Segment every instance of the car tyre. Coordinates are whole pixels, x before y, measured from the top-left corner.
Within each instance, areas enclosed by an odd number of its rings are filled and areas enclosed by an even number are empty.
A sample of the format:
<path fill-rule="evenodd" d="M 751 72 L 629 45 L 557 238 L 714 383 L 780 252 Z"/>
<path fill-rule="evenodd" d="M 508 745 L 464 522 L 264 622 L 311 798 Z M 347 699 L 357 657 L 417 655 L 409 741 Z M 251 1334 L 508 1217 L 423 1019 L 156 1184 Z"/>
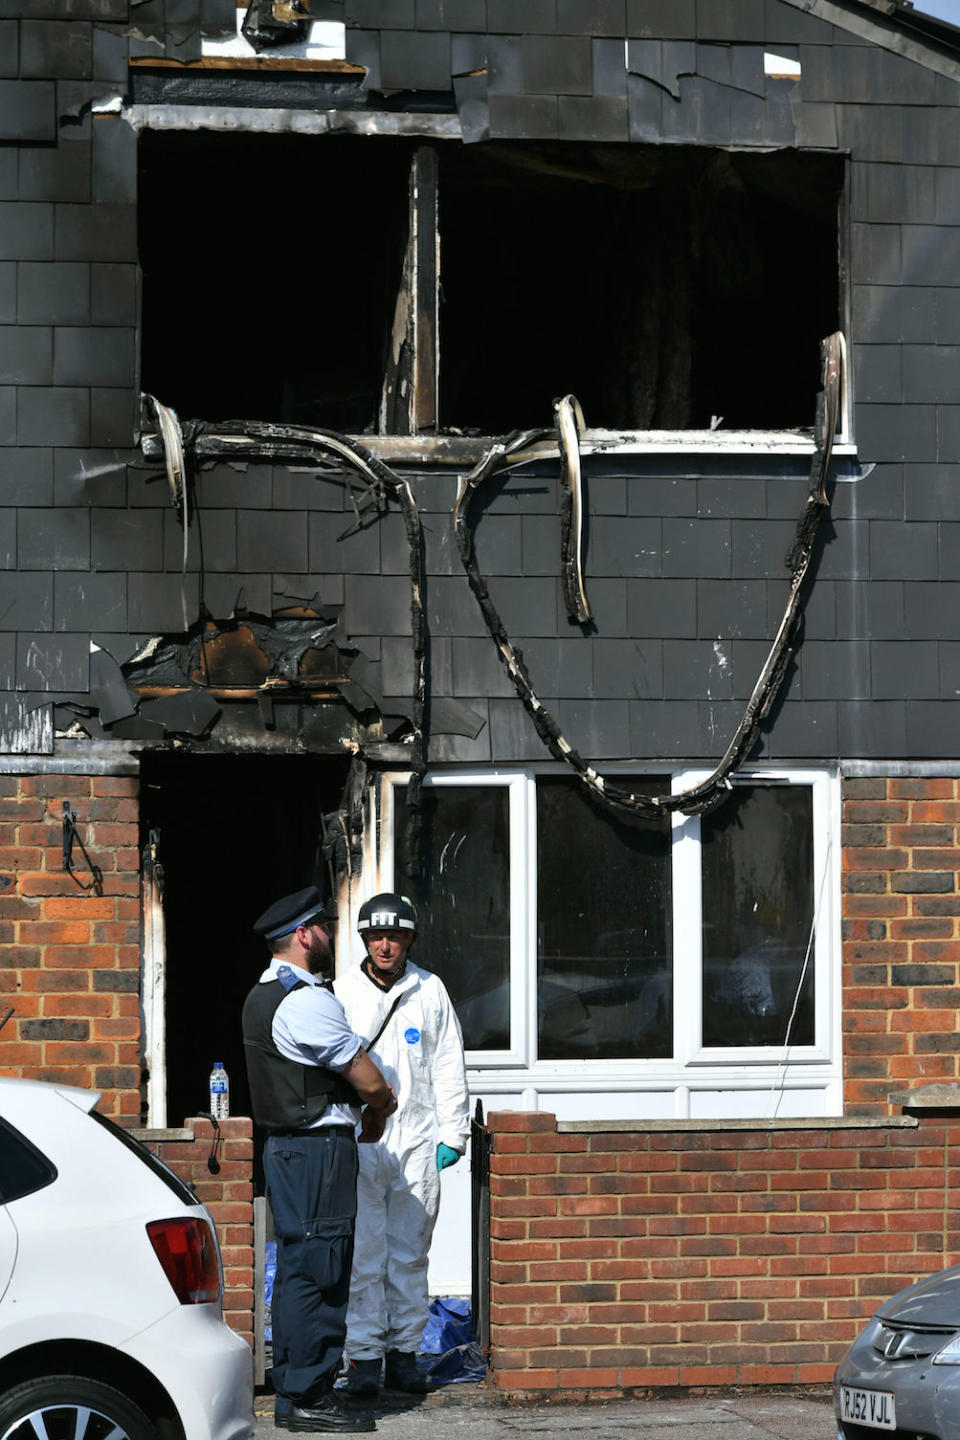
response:
<path fill-rule="evenodd" d="M 157 1440 L 157 1432 L 143 1411 L 122 1393 L 101 1382 L 74 1375 L 62 1374 L 29 1380 L 12 1387 L 0 1396 L 0 1440 L 88 1440 Z"/>

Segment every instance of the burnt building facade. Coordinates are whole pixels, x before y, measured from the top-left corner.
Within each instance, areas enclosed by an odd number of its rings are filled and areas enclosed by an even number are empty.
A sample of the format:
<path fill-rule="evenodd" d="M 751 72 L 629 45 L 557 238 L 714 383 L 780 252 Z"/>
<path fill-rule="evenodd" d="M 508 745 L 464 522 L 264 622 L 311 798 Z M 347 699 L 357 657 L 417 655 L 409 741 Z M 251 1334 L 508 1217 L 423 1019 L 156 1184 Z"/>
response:
<path fill-rule="evenodd" d="M 947 1181 L 958 1068 L 960 675 L 960 32 L 886 0 L 322 0 L 306 6 L 223 0 L 8 0 L 0 9 L 0 877 L 5 1071 L 97 1087 L 126 1122 L 162 1132 L 203 1111 L 211 1059 L 226 1060 L 235 1116 L 246 1109 L 238 1008 L 261 959 L 250 922 L 274 896 L 316 881 L 337 907 L 339 964 L 356 962 L 355 910 L 373 889 L 403 888 L 422 906 L 421 961 L 442 974 L 462 1016 L 473 1090 L 495 1120 L 491 1353 L 505 1384 L 544 1389 L 821 1378 L 875 1296 L 944 1262 L 958 1249 Z M 452 1173 L 434 1283 L 452 1293 L 469 1277 L 465 1167 Z M 910 1148 L 943 1152 L 939 1181 L 877 1186 Z M 853 1161 L 804 1165 L 804 1136 L 816 1134 Z M 762 1373 L 750 1369 L 756 1305 L 767 1328 Z M 640 1163 L 637 1134 L 673 1136 Z M 932 1105 L 942 1125 L 935 1135 L 910 1116 Z"/>

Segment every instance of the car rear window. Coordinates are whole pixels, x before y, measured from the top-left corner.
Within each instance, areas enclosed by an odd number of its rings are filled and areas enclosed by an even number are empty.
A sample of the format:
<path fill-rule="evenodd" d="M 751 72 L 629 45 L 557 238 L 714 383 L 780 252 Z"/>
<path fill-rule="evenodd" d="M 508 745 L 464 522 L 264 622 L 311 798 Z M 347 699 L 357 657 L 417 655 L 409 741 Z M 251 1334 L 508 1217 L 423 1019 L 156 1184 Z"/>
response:
<path fill-rule="evenodd" d="M 28 1140 L 5 1121 L 0 1118 L 0 1201 L 8 1203 L 39 1190 L 52 1182 L 57 1176 L 56 1167 Z"/>
<path fill-rule="evenodd" d="M 110 1132 L 116 1139 L 130 1150 L 160 1179 L 164 1182 L 183 1203 L 196 1206 L 200 1203 L 192 1188 L 181 1179 L 143 1144 L 107 1117 L 94 1110 L 90 1112 L 91 1118 Z"/>

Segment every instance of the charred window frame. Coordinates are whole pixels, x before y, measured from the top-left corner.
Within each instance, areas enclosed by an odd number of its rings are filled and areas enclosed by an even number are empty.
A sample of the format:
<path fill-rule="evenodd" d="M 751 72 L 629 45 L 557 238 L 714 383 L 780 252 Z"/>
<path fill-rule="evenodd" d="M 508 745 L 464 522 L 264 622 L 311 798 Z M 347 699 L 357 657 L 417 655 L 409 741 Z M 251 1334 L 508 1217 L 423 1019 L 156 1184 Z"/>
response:
<path fill-rule="evenodd" d="M 141 133 L 140 236 L 143 277 L 143 385 L 185 417 L 266 419 L 382 436 L 493 435 L 544 422 L 554 395 L 575 393 L 590 425 L 627 432 L 809 431 L 819 382 L 819 340 L 844 326 L 844 159 L 789 149 L 765 153 L 679 146 L 482 143 L 385 137 L 147 132 Z M 256 174 L 256 206 L 238 220 L 236 174 Z M 303 225 L 304 184 L 323 196 L 318 220 Z"/>
<path fill-rule="evenodd" d="M 462 1013 L 470 1067 L 504 1083 L 573 1090 L 586 1079 L 603 1090 L 673 1090 L 680 1113 L 706 1118 L 725 1093 L 730 1113 L 792 1115 L 840 1113 L 837 781 L 825 771 L 749 771 L 737 778 L 729 804 L 703 817 L 677 815 L 633 838 L 570 790 L 577 783 L 551 769 L 516 772 L 444 772 L 427 777 L 425 794 L 455 796 L 452 822 L 426 831 L 425 865 L 417 877 L 406 872 L 403 776 L 389 776 L 384 788 L 384 833 L 394 841 L 382 864 L 383 884 L 409 890 L 424 908 L 421 961 L 444 977 Z M 508 862 L 491 869 L 471 846 L 490 847 L 487 804 L 492 792 L 510 817 Z M 483 940 L 465 945 L 440 912 L 453 901 L 466 908 Z M 489 971 L 493 942 L 509 940 L 509 970 Z M 509 877 L 509 904 L 487 911 L 492 884 Z M 602 908 L 604 939 L 590 948 L 591 906 Z M 470 1045 L 479 1032 L 489 1042 L 491 1013 L 504 1030 L 503 1044 Z M 642 1055 L 625 1054 L 622 1039 L 643 1029 Z M 699 771 L 671 775 L 675 792 L 704 778 Z M 585 858 L 593 855 L 603 867 L 584 885 Z M 636 895 L 625 896 L 625 863 L 635 878 Z M 547 904 L 567 908 L 558 917 L 544 916 Z M 510 937 L 500 933 L 509 915 Z"/>

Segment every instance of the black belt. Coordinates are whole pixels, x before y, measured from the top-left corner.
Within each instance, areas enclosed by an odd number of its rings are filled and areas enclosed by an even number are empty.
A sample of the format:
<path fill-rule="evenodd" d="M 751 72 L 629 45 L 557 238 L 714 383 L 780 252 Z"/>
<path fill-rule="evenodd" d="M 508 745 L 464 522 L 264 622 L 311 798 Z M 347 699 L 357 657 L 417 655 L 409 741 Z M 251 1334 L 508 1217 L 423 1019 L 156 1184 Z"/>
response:
<path fill-rule="evenodd" d="M 356 1133 L 353 1125 L 336 1123 L 328 1125 L 297 1129 L 288 1129 L 271 1131 L 270 1134 L 275 1137 L 314 1137 L 327 1134 L 347 1134 L 352 1136 Z"/>

